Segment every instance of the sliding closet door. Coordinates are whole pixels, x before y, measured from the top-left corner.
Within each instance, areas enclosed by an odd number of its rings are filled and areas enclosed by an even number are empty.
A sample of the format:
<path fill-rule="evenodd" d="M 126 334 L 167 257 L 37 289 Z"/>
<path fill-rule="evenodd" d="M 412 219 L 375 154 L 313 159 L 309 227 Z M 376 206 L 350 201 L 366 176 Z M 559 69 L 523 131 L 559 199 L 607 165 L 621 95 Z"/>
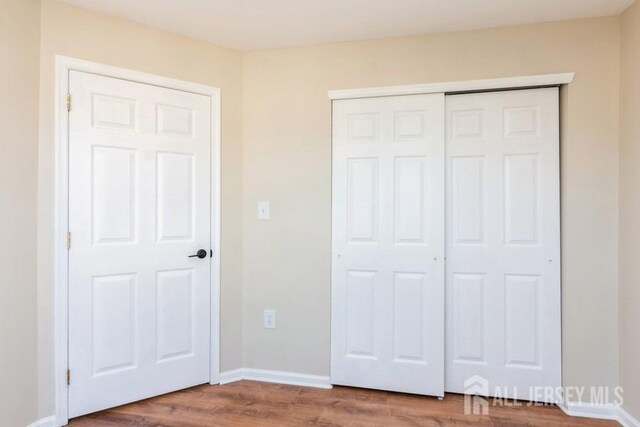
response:
<path fill-rule="evenodd" d="M 333 212 L 332 277 L 332 383 L 353 386 L 441 396 L 444 392 L 444 133 L 444 94 L 434 94 L 334 101 L 333 106 Z"/>
<path fill-rule="evenodd" d="M 550 402 L 553 398 L 537 394 L 536 386 L 561 386 L 560 214 L 559 207 L 559 117 L 557 88 L 447 96 L 447 356 L 446 391 L 465 392 L 465 380 L 477 374 L 488 380 L 490 395 L 497 387 L 509 397 Z"/>

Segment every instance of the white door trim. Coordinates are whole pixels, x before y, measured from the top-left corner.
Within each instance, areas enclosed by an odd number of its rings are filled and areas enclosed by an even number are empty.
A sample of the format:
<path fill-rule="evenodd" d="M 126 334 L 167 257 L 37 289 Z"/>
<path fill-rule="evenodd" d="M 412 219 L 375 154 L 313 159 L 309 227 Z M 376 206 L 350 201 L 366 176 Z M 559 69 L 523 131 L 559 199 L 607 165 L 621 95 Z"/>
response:
<path fill-rule="evenodd" d="M 69 72 L 73 70 L 84 72 L 208 96 L 211 100 L 211 176 L 212 180 L 211 193 L 211 241 L 214 257 L 209 259 L 211 263 L 210 366 L 210 384 L 218 384 L 220 372 L 219 362 L 220 320 L 220 88 L 188 82 L 62 56 L 56 56 L 55 115 L 55 215 L 54 260 L 54 334 L 55 360 L 54 365 L 55 387 L 55 419 L 58 426 L 65 426 L 68 421 L 68 395 L 66 374 L 68 367 L 68 262 L 67 240 L 69 209 L 68 151 L 69 147 L 68 135 L 69 117 L 67 109 L 67 95 L 69 91 Z"/>
<path fill-rule="evenodd" d="M 336 90 L 328 90 L 328 97 L 332 100 L 404 95 L 480 91 L 485 91 L 499 89 L 529 88 L 547 86 L 555 86 L 572 83 L 575 73 L 566 73 L 511 77 L 464 81 L 442 82 L 410 85 Z"/>

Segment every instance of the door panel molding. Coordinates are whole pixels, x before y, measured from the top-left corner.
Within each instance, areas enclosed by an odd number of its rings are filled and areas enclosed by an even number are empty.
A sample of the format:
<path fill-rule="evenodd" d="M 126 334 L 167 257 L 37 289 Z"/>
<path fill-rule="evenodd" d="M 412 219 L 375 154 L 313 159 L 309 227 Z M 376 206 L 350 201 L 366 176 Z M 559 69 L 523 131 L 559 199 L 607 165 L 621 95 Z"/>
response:
<path fill-rule="evenodd" d="M 188 82 L 63 56 L 56 56 L 55 77 L 55 156 L 54 257 L 54 364 L 55 390 L 55 423 L 60 426 L 68 424 L 68 397 L 67 380 L 68 358 L 68 302 L 69 258 L 68 253 L 69 237 L 69 105 L 73 106 L 73 100 L 68 100 L 70 71 L 77 71 L 201 95 L 209 97 L 211 105 L 211 241 L 213 257 L 209 259 L 211 271 L 210 290 L 211 305 L 210 324 L 210 384 L 219 384 L 220 338 L 220 139 L 220 88 Z M 133 106 L 121 99 L 120 108 L 109 110 L 123 113 L 100 117 L 103 126 L 117 126 L 127 131 L 135 131 L 136 123 L 131 121 Z M 190 112 L 176 111 L 168 107 L 161 112 L 163 131 L 169 134 L 183 134 L 191 132 L 191 127 L 177 126 L 177 118 L 183 117 Z"/>

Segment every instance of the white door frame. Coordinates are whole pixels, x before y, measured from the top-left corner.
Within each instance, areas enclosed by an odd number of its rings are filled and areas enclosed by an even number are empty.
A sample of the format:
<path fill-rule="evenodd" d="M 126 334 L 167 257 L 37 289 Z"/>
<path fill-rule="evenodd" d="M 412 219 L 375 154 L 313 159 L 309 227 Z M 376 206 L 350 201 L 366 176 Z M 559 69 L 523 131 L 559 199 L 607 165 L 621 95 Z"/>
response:
<path fill-rule="evenodd" d="M 68 138 L 69 118 L 67 107 L 67 96 L 69 92 L 69 71 L 79 71 L 208 96 L 211 100 L 211 243 L 214 256 L 210 258 L 211 272 L 210 355 L 210 384 L 219 384 L 220 369 L 220 222 L 220 88 L 193 83 L 62 56 L 56 56 L 55 91 L 55 228 L 54 251 L 54 332 L 55 360 L 54 365 L 55 387 L 55 418 L 57 426 L 65 426 L 68 422 L 68 392 L 67 381 L 68 357 L 68 265 L 69 258 L 67 244 L 69 209 L 69 142 Z"/>

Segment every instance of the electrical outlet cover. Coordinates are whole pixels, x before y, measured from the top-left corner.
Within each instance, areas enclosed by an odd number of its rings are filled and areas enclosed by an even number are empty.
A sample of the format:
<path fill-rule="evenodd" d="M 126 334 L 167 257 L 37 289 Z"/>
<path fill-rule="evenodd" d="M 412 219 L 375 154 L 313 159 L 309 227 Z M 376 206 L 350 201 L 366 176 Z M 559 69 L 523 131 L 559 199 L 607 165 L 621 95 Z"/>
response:
<path fill-rule="evenodd" d="M 275 310 L 264 310 L 264 328 L 268 329 L 272 329 L 276 328 L 276 314 Z"/>

